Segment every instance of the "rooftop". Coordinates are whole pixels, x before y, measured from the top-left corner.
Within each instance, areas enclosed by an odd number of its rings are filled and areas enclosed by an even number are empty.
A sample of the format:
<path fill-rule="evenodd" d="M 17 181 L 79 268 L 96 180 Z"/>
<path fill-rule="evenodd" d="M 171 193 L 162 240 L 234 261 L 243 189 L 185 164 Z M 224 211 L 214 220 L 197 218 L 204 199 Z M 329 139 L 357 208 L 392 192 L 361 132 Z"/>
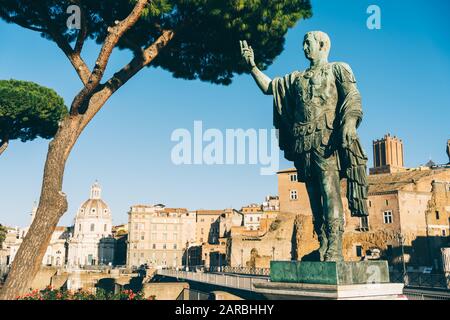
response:
<path fill-rule="evenodd" d="M 369 193 L 379 193 L 390 192 L 400 190 L 411 184 L 417 183 L 421 179 L 432 177 L 434 175 L 446 172 L 450 175 L 450 167 L 444 167 L 422 168 L 412 169 L 408 169 L 405 171 L 393 173 L 377 174 L 368 175 Z M 279 171 L 278 174 L 296 172 L 296 168 L 290 168 L 283 170 Z"/>
<path fill-rule="evenodd" d="M 225 211 L 223 210 L 205 210 L 201 209 L 203 210 L 196 210 L 196 214 L 199 215 L 219 215 L 223 213 Z"/>

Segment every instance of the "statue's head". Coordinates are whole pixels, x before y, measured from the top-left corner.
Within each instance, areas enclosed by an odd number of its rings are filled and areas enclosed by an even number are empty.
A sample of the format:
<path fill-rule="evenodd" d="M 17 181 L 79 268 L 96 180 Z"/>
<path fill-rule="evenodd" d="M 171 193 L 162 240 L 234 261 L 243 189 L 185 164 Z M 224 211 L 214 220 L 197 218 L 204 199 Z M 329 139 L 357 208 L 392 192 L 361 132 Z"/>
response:
<path fill-rule="evenodd" d="M 328 58 L 331 46 L 331 42 L 329 36 L 325 33 L 321 31 L 313 31 L 306 33 L 303 43 L 303 48 L 307 59 L 312 60 L 324 59 Z"/>

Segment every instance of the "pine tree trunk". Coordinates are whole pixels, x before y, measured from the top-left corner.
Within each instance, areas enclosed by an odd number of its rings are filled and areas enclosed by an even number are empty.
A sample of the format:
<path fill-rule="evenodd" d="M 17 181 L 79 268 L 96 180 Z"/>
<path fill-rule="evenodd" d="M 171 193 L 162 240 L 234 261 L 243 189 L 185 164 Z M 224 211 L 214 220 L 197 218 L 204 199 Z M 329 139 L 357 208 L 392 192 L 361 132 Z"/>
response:
<path fill-rule="evenodd" d="M 41 266 L 48 244 L 60 218 L 64 214 L 67 209 L 67 203 L 66 196 L 61 192 L 65 165 L 69 153 L 80 133 L 80 116 L 73 117 L 69 116 L 63 122 L 54 138 L 49 145 L 47 157 L 44 170 L 44 175 L 39 204 L 35 218 L 27 233 L 25 238 L 20 246 L 13 262 L 5 284 L 0 293 L 0 299 L 15 299 L 16 297 L 25 293 L 30 289 L 35 276 L 38 272 Z"/>

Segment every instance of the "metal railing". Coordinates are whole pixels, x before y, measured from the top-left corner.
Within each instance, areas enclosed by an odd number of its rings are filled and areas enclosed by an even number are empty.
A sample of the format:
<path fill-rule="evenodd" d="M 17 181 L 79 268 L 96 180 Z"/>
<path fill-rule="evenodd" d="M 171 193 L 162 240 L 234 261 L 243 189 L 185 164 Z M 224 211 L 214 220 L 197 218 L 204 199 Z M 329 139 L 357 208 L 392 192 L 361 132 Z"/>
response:
<path fill-rule="evenodd" d="M 182 279 L 205 283 L 211 284 L 219 286 L 232 288 L 250 291 L 254 291 L 253 282 L 260 282 L 264 280 L 247 276 L 230 274 L 205 273 L 197 272 L 190 272 L 175 270 L 165 269 L 156 271 L 158 275 L 173 277 L 178 279 Z"/>
<path fill-rule="evenodd" d="M 417 290 L 404 288 L 404 295 L 406 295 L 409 301 L 410 300 L 450 300 L 450 292 L 440 291 L 435 291 Z"/>
<path fill-rule="evenodd" d="M 405 276 L 402 272 L 390 272 L 390 278 L 391 282 L 400 283 L 405 283 L 405 286 L 410 287 L 428 288 L 441 289 L 450 289 L 450 273 L 429 274 L 416 272 L 407 272 Z"/>
<path fill-rule="evenodd" d="M 225 273 L 236 274 L 252 275 L 263 276 L 269 276 L 270 274 L 270 268 L 259 268 L 243 267 L 239 267 L 223 266 L 221 271 Z"/>
<path fill-rule="evenodd" d="M 176 299 L 177 300 L 191 300 L 195 301 L 206 300 L 211 300 L 210 295 L 210 294 L 201 291 L 190 289 L 185 288 L 182 291 Z"/>

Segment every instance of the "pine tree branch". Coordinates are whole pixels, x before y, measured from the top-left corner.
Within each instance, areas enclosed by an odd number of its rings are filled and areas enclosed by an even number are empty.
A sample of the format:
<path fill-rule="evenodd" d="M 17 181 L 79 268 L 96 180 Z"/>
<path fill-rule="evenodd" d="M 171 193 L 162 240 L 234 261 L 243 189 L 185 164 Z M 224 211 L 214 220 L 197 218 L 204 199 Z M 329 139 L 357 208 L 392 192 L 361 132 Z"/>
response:
<path fill-rule="evenodd" d="M 7 139 L 2 139 L 0 143 L 0 155 L 6 150 L 9 144 L 9 140 Z"/>
<path fill-rule="evenodd" d="M 78 114 L 83 103 L 97 88 L 102 78 L 110 57 L 111 53 L 125 32 L 131 28 L 139 19 L 144 9 L 148 2 L 148 0 L 138 0 L 131 13 L 122 21 L 116 21 L 115 26 L 108 28 L 108 33 L 98 56 L 93 70 L 86 85 L 78 94 L 72 102 L 70 113 L 74 115 Z"/>
<path fill-rule="evenodd" d="M 166 47 L 168 43 L 172 40 L 176 33 L 172 30 L 163 30 L 161 36 L 153 43 L 149 46 L 143 50 L 142 54 L 138 56 L 135 56 L 132 60 L 105 83 L 105 86 L 109 87 L 114 93 L 116 91 L 132 77 L 143 68 L 148 65 L 156 58 L 160 51 Z"/>
<path fill-rule="evenodd" d="M 141 55 L 134 57 L 129 63 L 116 73 L 104 84 L 100 85 L 100 88 L 95 92 L 90 100 L 90 104 L 94 107 L 89 107 L 83 115 L 81 127 L 84 127 L 94 116 L 101 108 L 108 98 L 136 74 L 146 66 L 150 64 L 175 36 L 175 32 L 172 30 L 164 30 L 160 37 L 143 51 Z"/>

